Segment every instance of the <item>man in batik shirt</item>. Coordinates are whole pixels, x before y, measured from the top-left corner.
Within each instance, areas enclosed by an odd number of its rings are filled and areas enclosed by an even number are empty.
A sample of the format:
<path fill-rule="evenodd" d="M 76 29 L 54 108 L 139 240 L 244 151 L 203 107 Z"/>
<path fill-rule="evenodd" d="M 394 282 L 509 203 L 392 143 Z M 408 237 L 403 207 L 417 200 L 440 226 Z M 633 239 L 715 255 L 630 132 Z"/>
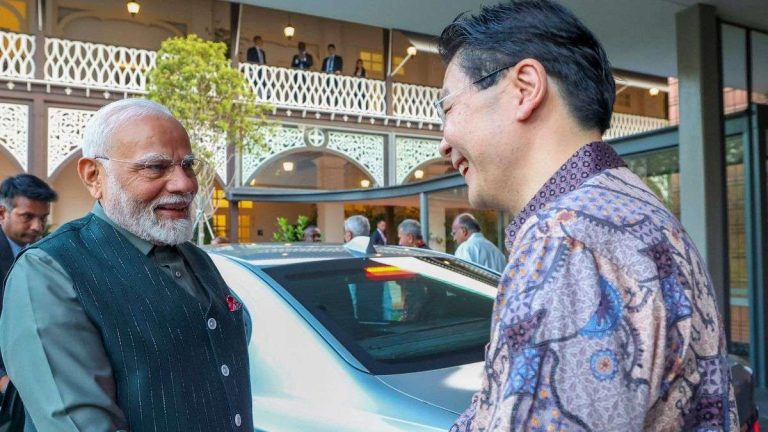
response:
<path fill-rule="evenodd" d="M 435 105 L 444 123 L 444 138 L 439 149 L 466 178 L 471 205 L 518 214 L 506 230 L 510 261 L 503 274 L 493 312 L 490 343 L 487 348 L 482 388 L 452 428 L 457 431 L 626 431 L 737 430 L 738 423 L 722 325 L 708 272 L 688 235 L 677 220 L 601 138 L 610 121 L 616 88 L 604 50 L 591 32 L 561 5 L 548 1 L 515 1 L 483 9 L 477 16 L 462 15 L 444 30 L 439 42 L 447 66 L 441 98 Z"/>

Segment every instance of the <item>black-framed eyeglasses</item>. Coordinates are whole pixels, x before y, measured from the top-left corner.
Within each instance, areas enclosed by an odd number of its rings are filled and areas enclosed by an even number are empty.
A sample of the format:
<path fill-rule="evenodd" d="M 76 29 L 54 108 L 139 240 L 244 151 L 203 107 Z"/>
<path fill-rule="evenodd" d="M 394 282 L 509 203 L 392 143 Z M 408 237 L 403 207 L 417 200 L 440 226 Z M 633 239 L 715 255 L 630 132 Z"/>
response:
<path fill-rule="evenodd" d="M 445 122 L 445 115 L 444 102 L 448 99 L 462 93 L 473 86 L 493 76 L 498 73 L 510 68 L 515 65 L 510 65 L 495 70 L 468 84 L 457 91 L 449 94 L 433 102 L 433 105 L 440 121 L 444 124 Z"/>
<path fill-rule="evenodd" d="M 186 157 L 179 161 L 174 161 L 167 158 L 161 158 L 144 161 L 131 161 L 112 158 L 105 156 L 95 156 L 94 159 L 99 159 L 132 165 L 134 170 L 144 177 L 153 180 L 167 178 L 173 170 L 174 166 L 179 166 L 183 170 L 185 174 L 191 177 L 197 176 L 201 171 L 204 165 L 203 161 L 194 157 Z"/>

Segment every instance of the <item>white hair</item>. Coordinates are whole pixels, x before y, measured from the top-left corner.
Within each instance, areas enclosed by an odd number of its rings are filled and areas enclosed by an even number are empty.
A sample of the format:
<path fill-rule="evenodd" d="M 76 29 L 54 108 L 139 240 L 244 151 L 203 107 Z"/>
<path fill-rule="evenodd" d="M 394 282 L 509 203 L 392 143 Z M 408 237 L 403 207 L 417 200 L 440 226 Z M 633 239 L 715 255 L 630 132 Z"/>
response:
<path fill-rule="evenodd" d="M 106 156 L 107 151 L 114 143 L 110 140 L 116 129 L 130 121 L 145 117 L 162 117 L 175 119 L 169 109 L 159 103 L 145 99 L 124 99 L 109 104 L 98 110 L 85 127 L 81 148 L 84 157 L 93 158 L 99 156 Z"/>
<path fill-rule="evenodd" d="M 368 220 L 365 216 L 359 215 L 354 215 L 347 219 L 344 223 L 344 227 L 345 231 L 349 231 L 353 237 L 362 236 L 368 236 L 370 233 L 370 224 Z"/>

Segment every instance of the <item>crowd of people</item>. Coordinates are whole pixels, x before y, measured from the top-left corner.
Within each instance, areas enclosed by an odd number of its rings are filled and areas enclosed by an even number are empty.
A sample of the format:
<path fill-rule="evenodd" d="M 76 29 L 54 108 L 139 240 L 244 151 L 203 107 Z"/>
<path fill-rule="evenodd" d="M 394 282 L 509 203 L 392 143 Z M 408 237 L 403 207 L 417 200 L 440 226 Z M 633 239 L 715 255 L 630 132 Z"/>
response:
<path fill-rule="evenodd" d="M 323 60 L 321 64 L 320 71 L 325 73 L 339 75 L 343 74 L 344 62 L 343 57 L 336 53 L 336 46 L 328 43 L 327 50 L 328 55 Z M 300 41 L 297 45 L 298 52 L 291 59 L 291 68 L 302 70 L 313 70 L 314 62 L 313 56 L 307 52 L 306 42 Z M 253 37 L 253 46 L 249 47 L 246 53 L 246 62 L 259 65 L 267 65 L 267 56 L 263 46 L 264 44 L 261 36 L 257 35 Z M 368 75 L 362 59 L 356 59 L 355 66 L 352 76 L 365 78 Z"/>
<path fill-rule="evenodd" d="M 610 431 L 739 431 L 739 423 L 722 320 L 709 273 L 695 245 L 677 219 L 602 137 L 610 122 L 617 89 L 606 54 L 596 37 L 567 8 L 552 0 L 512 0 L 459 16 L 443 30 L 438 42 L 446 68 L 441 98 L 435 104 L 444 126 L 440 151 L 465 178 L 471 207 L 500 210 L 515 216 L 505 230 L 506 259 L 490 318 L 490 338 L 477 391 L 451 431 L 579 430 Z M 95 201 L 91 212 L 43 237 L 55 192 L 38 179 L 22 174 L 0 184 L 0 269 L 5 275 L 0 318 L 0 349 L 5 401 L 20 394 L 27 431 L 207 431 L 253 431 L 251 384 L 247 349 L 244 311 L 207 254 L 192 244 L 192 200 L 198 189 L 199 160 L 193 155 L 187 132 L 166 107 L 145 99 L 125 99 L 102 107 L 85 127 L 77 174 Z M 451 223 L 458 255 L 497 266 L 502 264 L 471 215 L 461 214 Z M 368 221 L 354 215 L 343 224 L 347 239 L 369 232 L 373 242 L 390 243 L 382 220 L 371 233 Z M 398 227 L 399 245 L 427 247 L 419 221 L 405 219 Z M 301 48 L 296 67 L 312 68 L 312 58 Z M 342 63 L 334 58 L 323 64 L 332 74 Z M 307 231 L 305 239 L 321 240 L 320 230 Z"/>

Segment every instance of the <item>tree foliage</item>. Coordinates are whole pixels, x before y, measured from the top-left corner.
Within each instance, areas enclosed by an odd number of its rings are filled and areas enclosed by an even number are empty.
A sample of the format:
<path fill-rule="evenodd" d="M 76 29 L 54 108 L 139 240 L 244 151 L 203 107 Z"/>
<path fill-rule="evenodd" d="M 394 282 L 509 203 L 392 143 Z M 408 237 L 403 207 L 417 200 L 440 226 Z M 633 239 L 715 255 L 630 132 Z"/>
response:
<path fill-rule="evenodd" d="M 278 217 L 277 220 L 279 226 L 279 230 L 273 234 L 273 240 L 281 242 L 299 242 L 304 240 L 304 231 L 310 224 L 310 220 L 307 216 L 299 215 L 296 224 L 290 224 L 286 218 L 282 217 Z"/>
<path fill-rule="evenodd" d="M 264 135 L 269 125 L 264 115 L 270 107 L 257 104 L 255 96 L 242 74 L 231 66 L 226 54 L 225 43 L 206 41 L 193 34 L 186 37 L 176 37 L 165 40 L 157 54 L 156 65 L 148 77 L 149 98 L 168 107 L 189 133 L 193 151 L 206 165 L 198 177 L 200 188 L 197 200 L 198 210 L 196 221 L 201 224 L 208 220 L 216 210 L 213 206 L 213 197 L 217 168 L 222 164 L 226 164 L 228 159 L 219 157 L 222 149 L 229 145 L 241 152 L 247 152 L 264 147 Z M 201 235 L 203 230 L 198 226 L 198 230 Z M 226 183 L 229 179 L 221 179 Z"/>

